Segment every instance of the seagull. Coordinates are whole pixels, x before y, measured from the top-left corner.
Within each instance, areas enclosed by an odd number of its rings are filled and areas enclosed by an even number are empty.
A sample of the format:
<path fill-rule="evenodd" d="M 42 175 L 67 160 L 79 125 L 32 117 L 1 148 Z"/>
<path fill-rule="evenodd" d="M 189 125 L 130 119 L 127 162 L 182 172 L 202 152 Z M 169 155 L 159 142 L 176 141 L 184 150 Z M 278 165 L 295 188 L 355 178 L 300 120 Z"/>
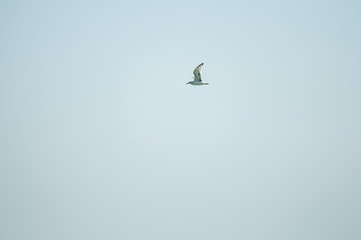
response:
<path fill-rule="evenodd" d="M 187 84 L 196 85 L 208 85 L 209 83 L 202 82 L 201 75 L 201 71 L 204 64 L 202 63 L 197 67 L 195 68 L 193 72 L 194 76 L 194 80 L 187 83 Z"/>

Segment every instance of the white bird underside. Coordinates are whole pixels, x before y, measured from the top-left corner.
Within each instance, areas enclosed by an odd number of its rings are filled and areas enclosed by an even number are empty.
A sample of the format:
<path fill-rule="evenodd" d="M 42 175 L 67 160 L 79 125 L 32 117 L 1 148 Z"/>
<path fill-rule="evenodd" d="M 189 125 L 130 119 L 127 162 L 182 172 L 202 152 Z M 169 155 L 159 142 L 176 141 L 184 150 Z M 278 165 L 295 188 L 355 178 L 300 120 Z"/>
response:
<path fill-rule="evenodd" d="M 203 65 L 205 64 L 203 63 L 200 64 L 200 65 L 195 68 L 193 72 L 194 76 L 194 80 L 190 82 L 186 83 L 188 84 L 195 85 L 208 85 L 208 83 L 206 83 L 202 82 L 201 74 Z"/>

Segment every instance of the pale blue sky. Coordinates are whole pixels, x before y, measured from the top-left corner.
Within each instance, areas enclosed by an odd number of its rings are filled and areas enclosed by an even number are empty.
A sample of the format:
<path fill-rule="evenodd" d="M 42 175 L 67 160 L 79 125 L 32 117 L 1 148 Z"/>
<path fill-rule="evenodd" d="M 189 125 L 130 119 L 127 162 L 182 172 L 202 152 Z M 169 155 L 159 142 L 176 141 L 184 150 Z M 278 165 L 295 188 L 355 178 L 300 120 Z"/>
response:
<path fill-rule="evenodd" d="M 361 3 L 357 1 L 182 1 L 9 1 L 0 3 L 0 190 L 0 240 L 94 239 L 153 240 L 213 240 L 225 239 L 280 240 L 361 239 L 361 94 Z M 203 79 L 211 85 L 199 87 L 186 85 L 192 78 L 192 70 L 204 61 Z"/>

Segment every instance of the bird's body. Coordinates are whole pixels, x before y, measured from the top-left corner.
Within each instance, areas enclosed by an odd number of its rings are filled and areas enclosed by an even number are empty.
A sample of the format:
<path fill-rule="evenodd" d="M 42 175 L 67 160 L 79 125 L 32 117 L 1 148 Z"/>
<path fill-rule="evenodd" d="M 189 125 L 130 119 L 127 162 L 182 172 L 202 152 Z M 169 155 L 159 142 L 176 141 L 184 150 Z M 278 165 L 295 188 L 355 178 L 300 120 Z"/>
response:
<path fill-rule="evenodd" d="M 208 85 L 208 83 L 205 83 L 201 81 L 192 81 L 187 84 L 196 85 Z"/>
<path fill-rule="evenodd" d="M 208 85 L 209 83 L 202 82 L 201 74 L 202 68 L 204 64 L 202 63 L 197 67 L 195 68 L 193 72 L 194 76 L 194 80 L 187 83 L 187 84 L 196 85 L 196 86 L 201 85 Z"/>

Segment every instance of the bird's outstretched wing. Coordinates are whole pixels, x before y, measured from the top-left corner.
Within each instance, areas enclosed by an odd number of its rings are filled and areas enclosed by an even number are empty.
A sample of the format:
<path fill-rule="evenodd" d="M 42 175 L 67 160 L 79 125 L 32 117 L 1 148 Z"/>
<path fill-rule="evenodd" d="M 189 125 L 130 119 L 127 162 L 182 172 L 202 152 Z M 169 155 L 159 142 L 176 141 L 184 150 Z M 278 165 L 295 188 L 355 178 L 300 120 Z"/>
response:
<path fill-rule="evenodd" d="M 194 76 L 194 81 L 200 81 L 200 82 L 202 81 L 201 77 L 201 73 L 203 65 L 203 63 L 202 63 L 197 67 L 195 68 L 193 72 Z"/>

